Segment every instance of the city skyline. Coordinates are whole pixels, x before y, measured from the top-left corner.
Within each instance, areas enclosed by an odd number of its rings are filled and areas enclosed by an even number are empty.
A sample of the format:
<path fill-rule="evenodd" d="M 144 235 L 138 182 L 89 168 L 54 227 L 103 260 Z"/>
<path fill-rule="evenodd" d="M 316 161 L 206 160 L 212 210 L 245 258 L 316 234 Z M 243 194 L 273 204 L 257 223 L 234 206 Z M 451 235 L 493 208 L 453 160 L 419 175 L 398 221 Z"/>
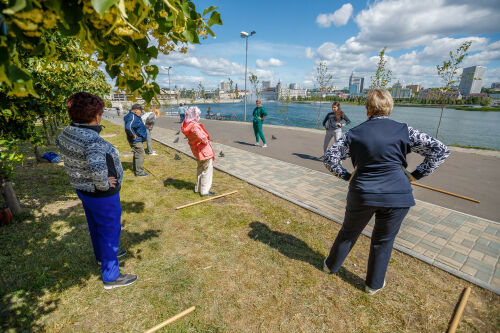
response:
<path fill-rule="evenodd" d="M 189 46 L 188 54 L 174 53 L 159 56 L 153 63 L 163 66 L 172 66 L 171 75 L 172 86 L 195 88 L 200 81 L 206 88 L 214 88 L 229 77 L 243 90 L 245 63 L 245 40 L 239 37 L 240 31 L 257 31 L 248 41 L 248 71 L 257 75 L 261 81 L 297 83 L 304 88 L 313 88 L 315 69 L 320 61 L 326 62 L 333 77 L 333 84 L 340 88 L 348 87 L 349 77 L 353 71 L 358 75 L 365 78 L 364 86 L 370 86 L 370 77 L 375 73 L 379 50 L 386 46 L 388 66 L 393 72 L 391 85 L 399 80 L 403 85 L 418 84 L 427 87 L 441 86 L 435 66 L 442 63 L 463 41 L 472 40 L 469 56 L 464 59 L 463 68 L 477 65 L 487 67 L 487 71 L 482 83 L 485 88 L 500 80 L 500 14 L 496 1 L 483 0 L 470 4 L 466 1 L 424 0 L 417 3 L 407 0 L 383 0 L 368 3 L 364 1 L 337 2 L 325 1 L 312 2 L 305 7 L 295 2 L 288 3 L 255 1 L 251 3 L 201 0 L 196 3 L 199 10 L 212 5 L 219 6 L 224 25 L 215 27 L 216 39 L 209 37 L 201 41 L 201 45 Z M 168 86 L 167 75 L 159 75 L 158 82 L 163 87 Z"/>

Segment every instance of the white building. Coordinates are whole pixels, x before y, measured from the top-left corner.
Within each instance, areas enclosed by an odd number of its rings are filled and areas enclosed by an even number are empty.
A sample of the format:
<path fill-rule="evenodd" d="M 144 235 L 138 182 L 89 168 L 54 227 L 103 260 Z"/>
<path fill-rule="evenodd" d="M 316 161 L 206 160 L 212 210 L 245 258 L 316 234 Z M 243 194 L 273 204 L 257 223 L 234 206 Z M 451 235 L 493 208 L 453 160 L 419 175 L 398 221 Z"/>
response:
<path fill-rule="evenodd" d="M 460 83 L 459 88 L 461 95 L 466 96 L 471 94 L 480 93 L 483 85 L 483 78 L 486 71 L 486 67 L 480 66 L 471 66 L 473 67 L 464 68 L 462 74 Z"/>
<path fill-rule="evenodd" d="M 271 81 L 262 81 L 262 90 L 266 89 L 271 88 Z"/>
<path fill-rule="evenodd" d="M 228 82 L 224 81 L 223 80 L 220 84 L 220 90 L 224 92 L 229 92 L 230 90 L 230 86 Z"/>

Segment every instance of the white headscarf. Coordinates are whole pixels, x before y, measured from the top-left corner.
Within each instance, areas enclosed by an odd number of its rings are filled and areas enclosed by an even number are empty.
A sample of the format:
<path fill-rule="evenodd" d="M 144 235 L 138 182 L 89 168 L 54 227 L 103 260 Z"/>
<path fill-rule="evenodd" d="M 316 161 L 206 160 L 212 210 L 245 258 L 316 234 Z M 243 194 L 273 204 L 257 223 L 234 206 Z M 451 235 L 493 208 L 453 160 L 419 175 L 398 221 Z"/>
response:
<path fill-rule="evenodd" d="M 194 106 L 192 106 L 186 109 L 184 123 L 186 123 L 186 124 L 193 121 L 198 122 L 200 118 L 201 112 L 201 111 L 198 107 Z"/>

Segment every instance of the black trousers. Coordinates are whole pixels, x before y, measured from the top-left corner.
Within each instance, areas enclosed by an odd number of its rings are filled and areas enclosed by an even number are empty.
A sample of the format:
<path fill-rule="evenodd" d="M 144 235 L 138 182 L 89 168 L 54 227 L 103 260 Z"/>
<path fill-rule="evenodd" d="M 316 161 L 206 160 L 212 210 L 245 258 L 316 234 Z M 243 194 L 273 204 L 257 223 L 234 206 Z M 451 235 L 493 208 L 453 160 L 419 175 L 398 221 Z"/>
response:
<path fill-rule="evenodd" d="M 378 207 L 361 205 L 353 200 L 349 200 L 347 204 L 343 225 L 336 238 L 326 261 L 326 265 L 335 273 L 340 269 L 345 259 L 356 242 L 359 236 L 368 223 L 372 216 L 375 214 L 375 225 L 372 234 L 366 280 L 366 285 L 374 289 L 382 288 L 383 285 L 395 238 L 399 231 L 402 222 L 410 207 L 398 208 Z"/>

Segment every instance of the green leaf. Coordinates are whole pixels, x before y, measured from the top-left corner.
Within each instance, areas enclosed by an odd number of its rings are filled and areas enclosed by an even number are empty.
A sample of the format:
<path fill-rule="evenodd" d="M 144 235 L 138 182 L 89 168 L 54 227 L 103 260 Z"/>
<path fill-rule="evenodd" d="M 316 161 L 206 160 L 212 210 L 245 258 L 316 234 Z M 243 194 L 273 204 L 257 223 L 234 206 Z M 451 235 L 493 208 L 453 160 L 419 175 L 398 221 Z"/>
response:
<path fill-rule="evenodd" d="M 186 38 L 187 41 L 192 42 L 194 38 L 192 32 L 188 30 L 184 30 L 182 33 L 182 36 Z"/>
<path fill-rule="evenodd" d="M 7 15 L 12 15 L 19 11 L 23 10 L 26 6 L 26 0 L 16 0 L 14 5 L 10 7 L 3 10 L 3 13 Z"/>
<path fill-rule="evenodd" d="M 97 13 L 98 13 L 101 15 L 103 15 L 106 11 L 107 10 L 117 2 L 120 0 L 91 0 L 91 2 L 93 6 Z"/>
<path fill-rule="evenodd" d="M 158 54 L 158 49 L 156 47 L 152 46 L 147 49 L 147 50 L 149 54 L 152 58 L 157 58 Z"/>
<path fill-rule="evenodd" d="M 160 89 L 159 85 L 155 82 L 154 82 L 151 84 L 155 87 L 153 88 L 155 93 L 158 94 L 160 94 Z"/>
<path fill-rule="evenodd" d="M 213 12 L 210 18 L 207 23 L 208 26 L 212 26 L 213 24 L 222 25 L 222 22 L 221 17 L 219 12 Z"/>
<path fill-rule="evenodd" d="M 209 13 L 215 10 L 216 9 L 220 8 L 216 6 L 211 6 L 207 8 L 203 11 L 202 17 L 203 16 L 204 16 Z"/>
<path fill-rule="evenodd" d="M 10 65 L 8 69 L 8 73 L 9 79 L 13 82 L 25 82 L 31 80 L 31 76 L 26 72 L 16 66 L 12 65 Z"/>
<path fill-rule="evenodd" d="M 141 88 L 143 85 L 143 81 L 141 80 L 127 80 L 127 84 L 131 91 L 134 91 Z"/>

